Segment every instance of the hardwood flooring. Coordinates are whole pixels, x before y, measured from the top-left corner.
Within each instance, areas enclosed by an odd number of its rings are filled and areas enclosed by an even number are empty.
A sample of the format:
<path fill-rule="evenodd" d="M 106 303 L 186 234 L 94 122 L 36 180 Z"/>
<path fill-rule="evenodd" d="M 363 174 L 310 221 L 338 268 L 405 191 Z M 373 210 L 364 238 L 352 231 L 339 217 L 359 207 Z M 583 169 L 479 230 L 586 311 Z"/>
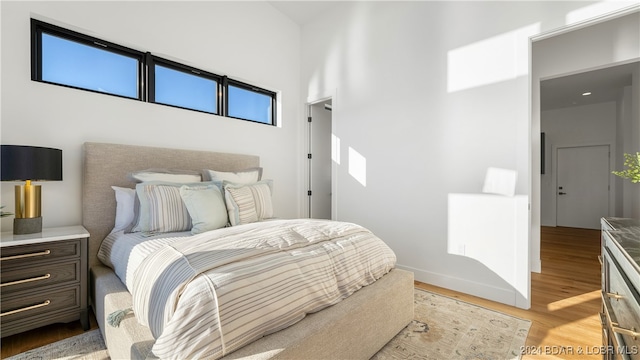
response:
<path fill-rule="evenodd" d="M 29 331 L 9 336 L 0 340 L 1 358 L 2 359 L 42 346 L 70 337 L 83 333 L 82 327 L 79 321 L 68 323 L 63 323 L 53 324 Z M 98 328 L 93 312 L 90 311 L 90 330 Z"/>
<path fill-rule="evenodd" d="M 523 359 L 602 359 L 600 351 L 602 343 L 599 315 L 600 305 L 600 265 L 597 258 L 600 252 L 600 231 L 580 229 L 542 227 L 541 232 L 541 249 L 542 273 L 531 273 L 532 293 L 532 306 L 528 311 L 420 282 L 416 282 L 416 287 L 435 292 L 532 321 L 532 325 L 527 340 Z M 79 321 L 68 324 L 56 324 L 1 339 L 1 357 L 3 358 L 65 338 L 82 333 Z M 97 328 L 96 322 L 92 315 L 91 329 Z"/>

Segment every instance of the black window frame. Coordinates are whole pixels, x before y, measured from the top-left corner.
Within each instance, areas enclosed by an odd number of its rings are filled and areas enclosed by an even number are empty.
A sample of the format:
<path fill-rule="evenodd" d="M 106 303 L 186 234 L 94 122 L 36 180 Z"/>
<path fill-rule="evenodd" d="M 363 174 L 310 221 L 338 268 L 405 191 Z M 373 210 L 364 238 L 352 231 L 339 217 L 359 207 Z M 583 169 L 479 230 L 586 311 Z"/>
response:
<path fill-rule="evenodd" d="M 223 76 L 190 66 L 170 60 L 156 56 L 150 53 L 146 53 L 146 61 L 148 70 L 147 77 L 147 81 L 148 85 L 147 90 L 147 96 L 148 102 L 161 105 L 179 108 L 194 111 L 210 114 L 222 116 L 223 112 L 222 107 L 222 88 Z M 216 103 L 217 113 L 175 105 L 156 102 L 155 99 L 155 65 L 157 65 L 188 74 L 210 80 L 216 81 Z"/>
<path fill-rule="evenodd" d="M 146 101 L 145 78 L 145 53 L 107 41 L 80 33 L 31 18 L 31 79 L 34 81 L 103 94 L 129 99 L 136 99 L 142 101 Z M 110 52 L 137 60 L 138 64 L 138 71 L 137 86 L 138 94 L 137 98 L 122 95 L 109 92 L 101 91 L 55 82 L 46 81 L 42 79 L 42 35 L 43 33 L 57 37 L 83 45 Z"/>
<path fill-rule="evenodd" d="M 172 107 L 246 121 L 259 124 L 277 126 L 277 92 L 266 89 L 191 66 L 157 56 L 151 53 L 134 49 L 38 20 L 31 17 L 31 80 L 43 83 L 129 99 Z M 138 98 L 61 83 L 42 80 L 42 33 L 58 37 L 67 40 L 134 59 L 138 62 Z M 217 113 L 175 105 L 155 102 L 155 65 L 158 65 L 197 76 L 216 81 L 217 85 L 216 103 Z M 271 100 L 271 119 L 270 123 L 228 115 L 228 89 L 229 85 L 269 96 Z"/>
<path fill-rule="evenodd" d="M 265 124 L 269 125 L 276 126 L 276 117 L 277 93 L 266 89 L 262 88 L 243 82 L 229 78 L 225 77 L 224 80 L 224 106 L 225 116 L 230 118 L 243 120 L 261 124 Z M 230 85 L 235 87 L 269 96 L 271 99 L 271 122 L 269 123 L 244 118 L 236 117 L 228 115 L 229 98 L 228 97 L 228 88 Z"/>

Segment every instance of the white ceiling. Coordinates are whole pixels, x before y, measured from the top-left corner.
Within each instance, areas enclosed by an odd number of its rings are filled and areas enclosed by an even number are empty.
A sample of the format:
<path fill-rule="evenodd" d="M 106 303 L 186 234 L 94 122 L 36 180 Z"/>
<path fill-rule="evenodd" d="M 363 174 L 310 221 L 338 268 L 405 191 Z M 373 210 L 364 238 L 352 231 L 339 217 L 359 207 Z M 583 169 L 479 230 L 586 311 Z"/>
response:
<path fill-rule="evenodd" d="M 640 61 L 627 64 L 621 65 L 585 72 L 570 75 L 541 81 L 541 110 L 545 110 L 584 105 L 602 102 L 615 101 L 618 97 L 622 88 L 631 85 L 632 81 L 632 73 L 635 68 L 637 72 L 640 68 Z M 586 92 L 591 92 L 590 96 L 582 96 Z"/>
<path fill-rule="evenodd" d="M 335 6 L 338 1 L 316 1 L 312 0 L 306 1 L 296 0 L 298 1 L 268 1 L 271 5 L 301 26 L 306 24 L 318 17 L 321 14 L 331 7 Z"/>

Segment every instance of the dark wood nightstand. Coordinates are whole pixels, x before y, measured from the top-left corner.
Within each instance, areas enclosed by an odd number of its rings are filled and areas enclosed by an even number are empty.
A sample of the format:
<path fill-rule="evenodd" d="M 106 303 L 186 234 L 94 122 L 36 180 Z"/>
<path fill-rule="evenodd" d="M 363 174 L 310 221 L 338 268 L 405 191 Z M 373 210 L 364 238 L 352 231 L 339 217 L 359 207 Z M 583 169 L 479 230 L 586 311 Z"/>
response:
<path fill-rule="evenodd" d="M 67 227 L 44 228 L 41 234 L 15 235 L 11 232 L 2 232 L 0 239 L 0 312 L 0 336 L 4 337 L 53 323 L 80 320 L 84 330 L 89 329 L 88 304 L 88 242 L 89 234 L 83 226 L 71 226 Z"/>

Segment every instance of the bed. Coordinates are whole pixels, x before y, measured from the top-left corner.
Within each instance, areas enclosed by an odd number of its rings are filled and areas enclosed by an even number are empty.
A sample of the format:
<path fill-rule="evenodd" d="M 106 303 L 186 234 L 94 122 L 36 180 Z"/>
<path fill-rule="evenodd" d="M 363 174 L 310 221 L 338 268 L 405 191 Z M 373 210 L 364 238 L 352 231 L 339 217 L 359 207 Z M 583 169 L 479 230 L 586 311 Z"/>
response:
<path fill-rule="evenodd" d="M 102 242 L 114 228 L 116 208 L 113 186 L 125 188 L 134 188 L 136 183 L 127 175 L 140 170 L 154 168 L 194 170 L 213 169 L 224 172 L 230 172 L 260 167 L 259 156 L 201 151 L 100 143 L 85 143 L 83 147 L 83 224 L 90 234 L 89 254 L 90 276 L 90 299 L 97 321 L 110 355 L 114 359 L 143 359 L 157 357 L 151 350 L 156 342 L 151 327 L 143 325 L 136 318 L 140 313 L 123 313 L 124 309 L 134 309 L 146 297 L 133 296 L 126 285 L 111 267 L 105 265 L 98 257 Z M 270 332 L 232 351 L 225 351 L 222 359 L 369 359 L 413 319 L 413 273 L 393 268 L 375 281 L 350 294 L 344 299 L 330 306 L 321 306 L 321 310 L 310 313 L 298 321 L 275 332 Z M 273 229 L 289 226 L 303 226 L 294 219 L 269 220 Z M 118 312 L 126 314 L 117 327 L 108 324 L 108 316 Z M 147 299 L 156 297 L 150 289 L 147 293 Z M 363 233 L 357 226 L 347 230 Z M 152 323 L 156 317 L 149 314 L 148 318 Z"/>

